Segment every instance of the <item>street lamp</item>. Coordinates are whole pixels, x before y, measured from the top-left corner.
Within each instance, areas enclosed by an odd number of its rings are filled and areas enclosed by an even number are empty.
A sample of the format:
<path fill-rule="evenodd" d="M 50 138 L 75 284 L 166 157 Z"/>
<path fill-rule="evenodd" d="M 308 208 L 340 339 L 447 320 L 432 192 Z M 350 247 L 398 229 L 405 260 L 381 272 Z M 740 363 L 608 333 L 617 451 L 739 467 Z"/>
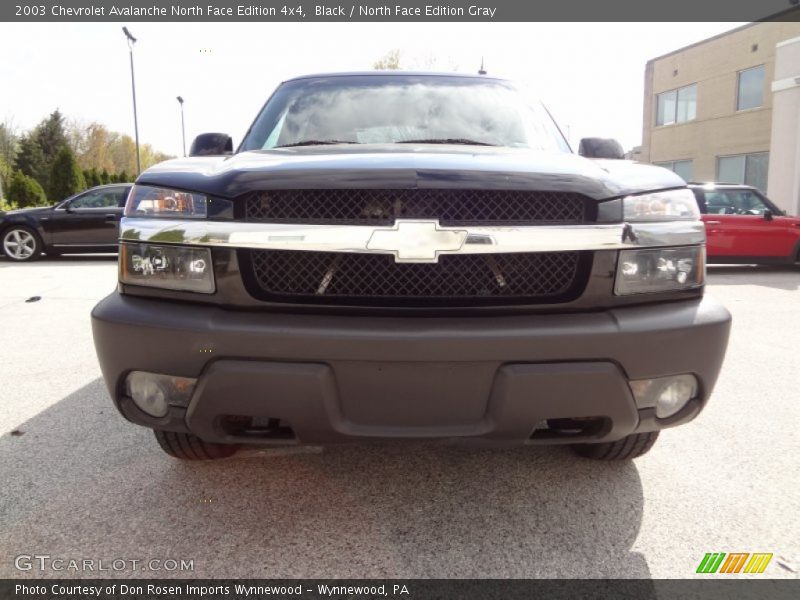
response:
<path fill-rule="evenodd" d="M 137 110 L 134 72 L 133 51 L 133 47 L 137 40 L 129 31 L 126 27 L 121 27 L 126 37 L 129 48 L 130 56 L 132 90 L 134 117 L 135 133 L 137 176 L 141 171 L 139 143 Z"/>
<path fill-rule="evenodd" d="M 186 157 L 185 136 L 185 130 L 184 113 L 183 108 L 184 100 L 181 96 L 177 96 L 177 99 L 180 105 L 181 116 L 182 134 L 183 156 Z"/>

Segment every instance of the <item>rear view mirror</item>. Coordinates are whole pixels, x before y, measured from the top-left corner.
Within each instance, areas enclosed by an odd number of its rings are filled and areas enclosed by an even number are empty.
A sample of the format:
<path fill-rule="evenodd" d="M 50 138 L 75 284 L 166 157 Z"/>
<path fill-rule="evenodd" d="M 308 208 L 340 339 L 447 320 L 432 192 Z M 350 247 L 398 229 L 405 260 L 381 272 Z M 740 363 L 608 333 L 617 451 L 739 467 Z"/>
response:
<path fill-rule="evenodd" d="M 610 138 L 584 138 L 580 141 L 579 150 L 579 155 L 589 158 L 612 159 L 624 159 L 624 152 L 622 146 L 617 140 Z"/>
<path fill-rule="evenodd" d="M 233 150 L 233 146 L 232 139 L 229 135 L 220 133 L 205 133 L 197 136 L 192 143 L 189 154 L 191 156 L 208 156 L 232 154 Z"/>

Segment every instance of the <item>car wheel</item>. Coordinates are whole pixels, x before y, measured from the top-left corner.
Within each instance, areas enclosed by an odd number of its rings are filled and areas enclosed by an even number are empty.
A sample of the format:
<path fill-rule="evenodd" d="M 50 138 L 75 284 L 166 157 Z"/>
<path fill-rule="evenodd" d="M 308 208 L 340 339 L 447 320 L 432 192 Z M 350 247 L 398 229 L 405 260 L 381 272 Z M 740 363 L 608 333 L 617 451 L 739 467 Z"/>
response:
<path fill-rule="evenodd" d="M 239 446 L 232 444 L 222 444 L 206 442 L 191 434 L 159 430 L 154 430 L 155 437 L 162 450 L 172 457 L 185 460 L 212 460 L 230 457 L 238 451 Z"/>
<path fill-rule="evenodd" d="M 599 460 L 630 460 L 643 455 L 651 449 L 658 437 L 659 431 L 633 434 L 619 440 L 612 442 L 589 444 L 579 444 L 573 445 L 574 451 L 579 455 L 588 458 Z"/>
<path fill-rule="evenodd" d="M 3 233 L 2 240 L 2 249 L 7 258 L 17 261 L 28 261 L 37 259 L 41 253 L 42 249 L 42 244 L 36 232 L 29 228 L 22 226 L 13 226 Z"/>

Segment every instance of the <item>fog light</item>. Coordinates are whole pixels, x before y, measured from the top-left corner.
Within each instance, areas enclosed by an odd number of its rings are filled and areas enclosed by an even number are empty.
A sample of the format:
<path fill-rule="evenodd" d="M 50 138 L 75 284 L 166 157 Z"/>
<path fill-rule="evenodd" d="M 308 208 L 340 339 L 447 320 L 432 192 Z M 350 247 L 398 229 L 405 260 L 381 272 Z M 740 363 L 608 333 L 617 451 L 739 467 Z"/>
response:
<path fill-rule="evenodd" d="M 179 377 L 133 370 L 126 378 L 126 394 L 133 399 L 135 405 L 148 414 L 155 417 L 163 417 L 168 413 L 168 405 L 187 406 L 189 402 L 197 380 L 193 378 Z"/>
<path fill-rule="evenodd" d="M 698 383 L 696 377 L 690 374 L 679 375 L 660 378 L 631 381 L 630 386 L 635 398 L 637 406 L 641 408 L 656 408 L 656 417 L 661 418 L 667 418 L 677 413 L 692 399 L 696 397 L 698 389 Z"/>

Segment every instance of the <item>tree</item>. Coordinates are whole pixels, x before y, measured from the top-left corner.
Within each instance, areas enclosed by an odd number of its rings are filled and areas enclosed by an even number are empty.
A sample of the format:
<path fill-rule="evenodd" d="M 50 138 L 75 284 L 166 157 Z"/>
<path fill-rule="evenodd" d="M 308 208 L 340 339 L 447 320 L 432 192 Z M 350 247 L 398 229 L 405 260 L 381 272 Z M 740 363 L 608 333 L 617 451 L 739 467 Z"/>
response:
<path fill-rule="evenodd" d="M 100 174 L 96 168 L 92 167 L 89 171 L 89 178 L 87 181 L 87 186 L 92 187 L 100 185 L 102 182 L 100 176 Z"/>
<path fill-rule="evenodd" d="M 0 124 L 0 161 L 9 166 L 13 164 L 16 156 L 18 140 L 13 124 L 8 121 Z"/>
<path fill-rule="evenodd" d="M 57 201 L 66 198 L 86 189 L 86 184 L 83 175 L 71 150 L 65 145 L 56 157 L 52 165 L 50 177 L 50 189 L 49 197 Z"/>
<path fill-rule="evenodd" d="M 110 176 L 108 171 L 104 168 L 101 173 L 100 175 L 100 179 L 102 184 L 108 184 L 110 181 Z"/>
<path fill-rule="evenodd" d="M 8 199 L 19 207 L 22 208 L 26 207 L 43 206 L 47 204 L 47 198 L 45 193 L 40 184 L 34 179 L 27 176 L 19 170 L 15 170 L 12 176 L 8 191 Z"/>
<path fill-rule="evenodd" d="M 18 150 L 15 159 L 15 163 L 16 169 L 20 171 L 25 175 L 29 177 L 36 178 L 41 177 L 46 168 L 44 155 L 35 135 L 35 131 L 21 137 L 19 141 Z"/>
<path fill-rule="evenodd" d="M 130 136 L 116 134 L 109 144 L 108 149 L 109 156 L 113 164 L 113 168 L 108 171 L 118 172 L 123 171 L 136 172 L 136 153 L 135 142 Z"/>
<path fill-rule="evenodd" d="M 26 175 L 35 178 L 45 190 L 49 190 L 51 186 L 49 181 L 52 165 L 62 148 L 67 147 L 67 138 L 64 125 L 64 118 L 57 109 L 47 118 L 42 121 L 30 132 L 20 139 L 18 151 L 15 161 L 16 167 Z"/>
<path fill-rule="evenodd" d="M 0 200 L 6 199 L 8 196 L 8 189 L 11 183 L 12 169 L 2 156 L 0 156 Z"/>
<path fill-rule="evenodd" d="M 118 176 L 118 182 L 121 183 L 128 183 L 130 178 L 126 171 L 123 170 Z"/>
<path fill-rule="evenodd" d="M 95 187 L 96 186 L 101 185 L 102 181 L 101 181 L 99 172 L 94 168 L 89 169 L 85 169 L 82 171 L 87 188 Z"/>
<path fill-rule="evenodd" d="M 393 49 L 388 52 L 380 59 L 373 64 L 373 68 L 376 70 L 396 70 L 400 69 L 400 57 L 401 53 L 399 49 Z"/>

